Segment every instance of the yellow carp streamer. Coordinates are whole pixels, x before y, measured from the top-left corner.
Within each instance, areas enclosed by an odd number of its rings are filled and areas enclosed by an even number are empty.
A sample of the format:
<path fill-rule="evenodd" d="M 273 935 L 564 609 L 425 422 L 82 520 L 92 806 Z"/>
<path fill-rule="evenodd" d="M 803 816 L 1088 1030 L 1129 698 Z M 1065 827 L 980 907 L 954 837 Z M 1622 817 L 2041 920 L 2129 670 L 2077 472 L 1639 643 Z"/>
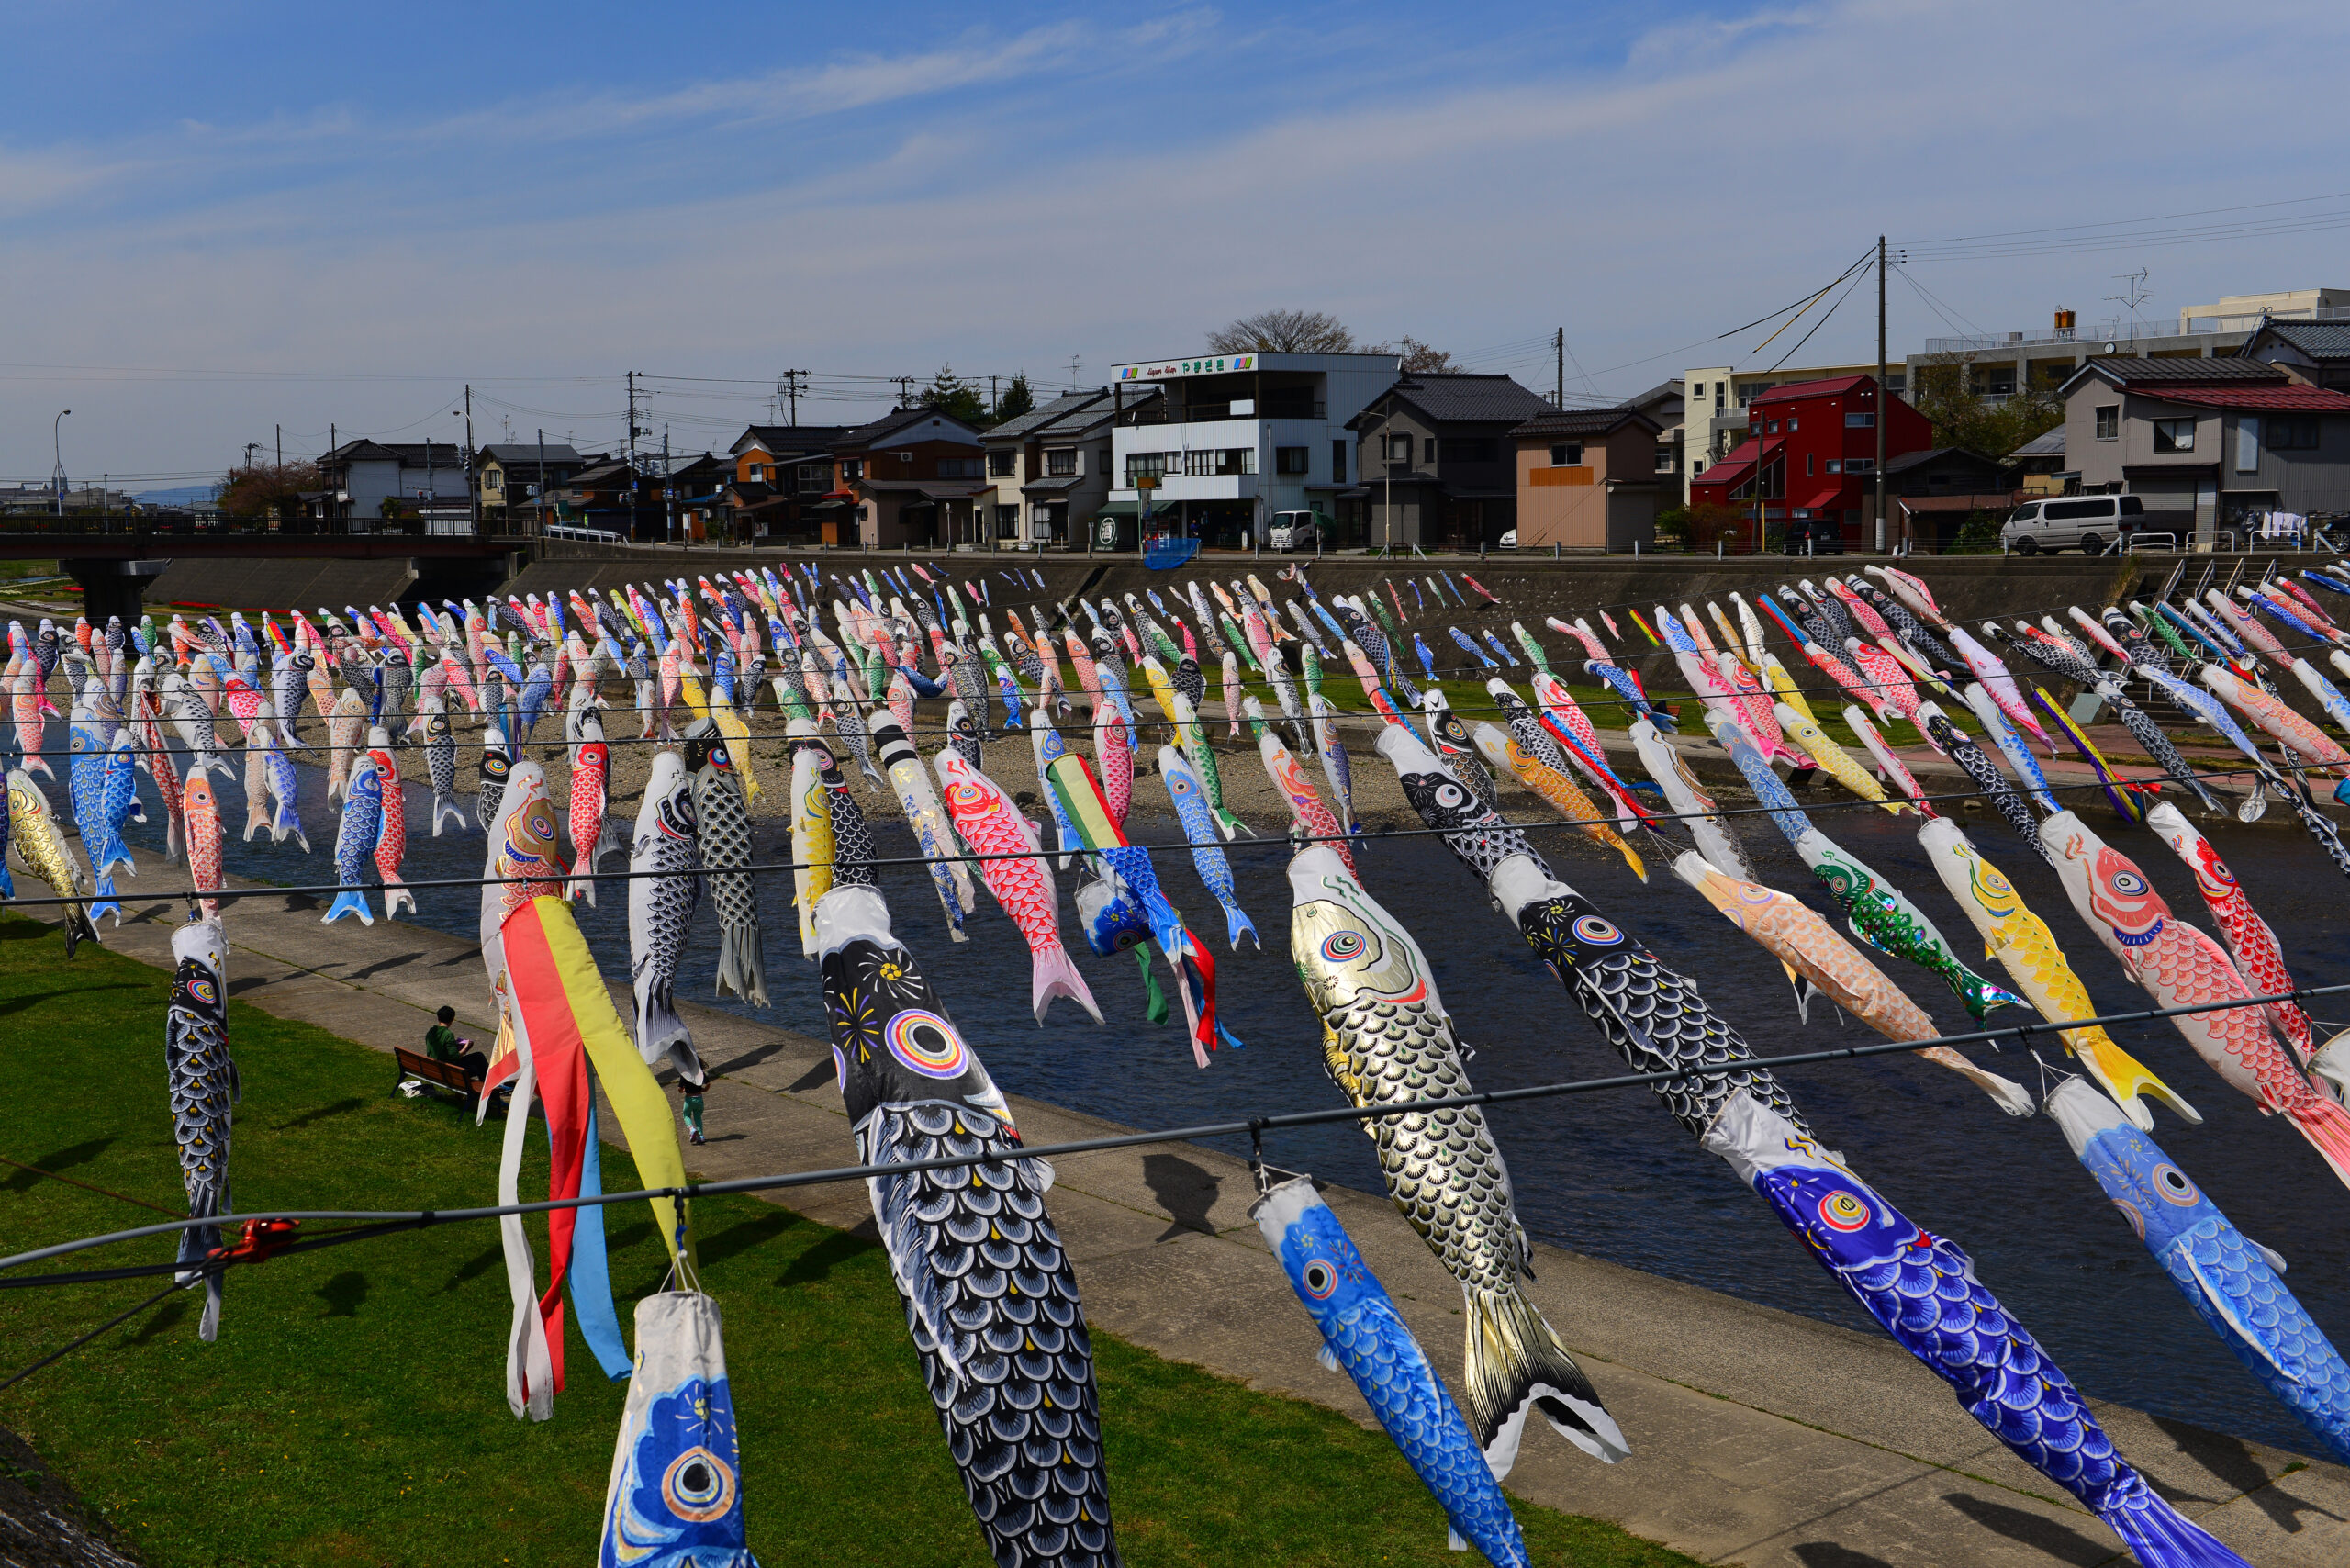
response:
<path fill-rule="evenodd" d="M 1859 798 L 1877 804 L 1895 816 L 1917 809 L 1908 801 L 1889 799 L 1883 788 L 1854 757 L 1827 735 L 1817 722 L 1784 700 L 1777 704 L 1776 714 L 1785 733 L 1798 743 L 1820 767 Z"/>
<path fill-rule="evenodd" d="M 1986 954 L 2000 962 L 2017 989 L 2043 1017 L 2053 1022 L 2093 1016 L 2097 1009 L 2044 923 L 2025 906 L 2013 886 L 1979 854 L 1960 828 L 1948 819 L 1933 819 L 1919 828 L 1919 842 L 1943 884 L 1986 941 Z M 2199 1113 L 2097 1025 L 2060 1032 L 2066 1047 L 2143 1132 L 2152 1130 L 2152 1116 L 2137 1097 L 2143 1094 L 2157 1099 L 2191 1125 L 2202 1121 Z"/>

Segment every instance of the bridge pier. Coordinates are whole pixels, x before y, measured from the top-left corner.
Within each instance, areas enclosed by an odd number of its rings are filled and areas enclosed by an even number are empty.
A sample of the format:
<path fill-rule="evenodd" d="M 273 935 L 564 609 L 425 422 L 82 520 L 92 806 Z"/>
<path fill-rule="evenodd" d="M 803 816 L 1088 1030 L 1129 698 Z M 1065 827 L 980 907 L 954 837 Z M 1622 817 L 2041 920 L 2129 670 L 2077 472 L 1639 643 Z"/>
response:
<path fill-rule="evenodd" d="M 109 616 L 119 616 L 127 627 L 136 623 L 143 612 L 143 591 L 171 564 L 167 558 L 148 557 L 126 559 L 89 558 L 60 559 L 59 568 L 73 577 L 83 589 L 84 614 L 94 626 L 103 627 Z"/>

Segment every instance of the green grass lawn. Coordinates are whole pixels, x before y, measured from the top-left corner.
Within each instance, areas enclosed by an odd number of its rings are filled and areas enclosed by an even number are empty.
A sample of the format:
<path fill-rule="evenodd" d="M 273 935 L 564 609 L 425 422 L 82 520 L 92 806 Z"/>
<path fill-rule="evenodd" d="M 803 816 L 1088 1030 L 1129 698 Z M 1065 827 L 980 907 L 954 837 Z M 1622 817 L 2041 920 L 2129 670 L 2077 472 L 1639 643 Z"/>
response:
<path fill-rule="evenodd" d="M 229 1277 L 218 1343 L 196 1339 L 197 1294 L 183 1295 L 0 1394 L 0 1425 L 17 1430 L 79 1488 L 95 1514 L 153 1564 L 576 1564 L 592 1560 L 624 1389 L 604 1381 L 575 1335 L 552 1422 L 516 1422 L 503 1400 L 507 1291 L 495 1227 L 478 1223 L 369 1241 L 242 1269 Z M 882 1254 L 874 1245 L 744 1196 L 699 1205 L 702 1277 L 725 1311 L 752 1546 L 770 1564 L 973 1564 L 987 1562 L 923 1387 Z M 1259 1394 L 1102 1335 L 1095 1337 L 1103 1423 L 1120 1543 L 1129 1563 L 1451 1563 L 1440 1512 L 1384 1439 L 1318 1406 Z M 160 971 L 85 946 L 69 966 L 46 926 L 0 918 L 0 1044 L 9 1072 L 0 1156 L 119 1193 L 119 1198 L 1 1166 L 11 1248 L 150 1223 L 181 1199 L 160 1048 L 169 982 Z M 240 1207 L 397 1208 L 489 1202 L 500 1133 L 443 1103 L 394 1096 L 386 1058 L 319 1030 L 232 1003 L 231 1045 L 244 1079 L 230 1168 Z M 1 1377 L 158 1288 L 129 1281 L 0 1294 Z M 1657 1566 L 1691 1561 L 1606 1525 L 1518 1503 L 1517 1512 L 1538 1562 Z M 622 1318 L 663 1271 L 646 1212 L 609 1210 Z M 168 1260 L 168 1244 L 150 1242 L 78 1260 L 90 1267 Z M 544 1192 L 544 1138 L 534 1137 L 523 1193 Z M 636 1184 L 630 1160 L 606 1149 L 607 1186 Z"/>

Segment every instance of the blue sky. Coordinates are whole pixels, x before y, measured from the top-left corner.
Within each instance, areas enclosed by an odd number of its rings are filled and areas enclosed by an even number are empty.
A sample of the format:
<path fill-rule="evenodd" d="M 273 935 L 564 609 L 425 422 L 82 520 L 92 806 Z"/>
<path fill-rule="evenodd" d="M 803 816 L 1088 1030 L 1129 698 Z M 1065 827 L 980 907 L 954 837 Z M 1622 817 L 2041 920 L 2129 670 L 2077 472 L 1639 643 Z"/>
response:
<path fill-rule="evenodd" d="M 0 251 L 12 306 L 0 319 L 0 477 L 46 476 L 50 415 L 65 406 L 69 469 L 138 475 L 133 488 L 218 471 L 248 440 L 313 454 L 329 431 L 446 438 L 469 378 L 480 440 L 567 431 L 585 446 L 617 440 L 624 370 L 668 376 L 651 411 L 680 448 L 724 444 L 786 367 L 832 375 L 802 419 L 851 419 L 881 406 L 880 376 L 958 371 L 1092 382 L 1114 361 L 1183 352 L 1224 319 L 1270 305 L 1333 309 L 1368 340 L 1408 332 L 1547 387 L 1550 330 L 1565 326 L 1573 390 L 1622 394 L 1725 354 L 1707 340 L 1837 276 L 1882 230 L 1910 242 L 2295 200 L 2349 187 L 2323 124 L 2350 8 L 2290 3 L 2199 6 L 1852 0 L 1767 6 L 1488 5 L 834 6 L 164 6 L 80 3 L 12 10 L 10 91 L 0 106 Z M 2119 272 L 2148 266 L 2150 315 L 2238 291 L 2350 283 L 2344 229 L 1913 263 L 1908 273 L 1959 326 L 2040 327 L 2058 305 L 2102 319 Z M 1862 353 L 1874 331 L 1864 286 L 1803 351 L 1806 361 Z M 1890 299 L 1895 352 L 1953 329 L 1898 278 Z"/>

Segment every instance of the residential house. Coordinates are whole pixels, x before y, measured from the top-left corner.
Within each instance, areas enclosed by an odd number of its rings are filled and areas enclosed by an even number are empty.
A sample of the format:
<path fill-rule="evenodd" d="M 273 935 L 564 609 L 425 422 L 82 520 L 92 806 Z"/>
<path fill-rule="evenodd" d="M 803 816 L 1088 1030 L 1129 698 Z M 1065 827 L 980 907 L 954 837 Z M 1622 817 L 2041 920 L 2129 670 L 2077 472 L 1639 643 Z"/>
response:
<path fill-rule="evenodd" d="M 1626 405 L 1648 417 L 1659 426 L 1654 472 L 1675 498 L 1683 495 L 1686 462 L 1684 424 L 1687 406 L 1684 381 L 1674 377 L 1628 399 Z"/>
<path fill-rule="evenodd" d="M 1874 375 L 1874 363 L 1740 371 L 1729 366 L 1700 367 L 1684 372 L 1682 491 L 1686 502 L 1699 499 L 1695 487 L 1697 476 L 1749 440 L 1752 402 L 1780 387 Z M 1908 372 L 1888 367 L 1887 382 L 1896 398 L 1907 396 Z"/>
<path fill-rule="evenodd" d="M 1097 538 L 1106 521 L 1149 512 L 1153 526 L 1208 543 L 1237 545 L 1257 535 L 1278 511 L 1329 511 L 1335 495 L 1349 487 L 1354 467 L 1348 421 L 1395 380 L 1401 363 L 1396 354 L 1252 353 L 1192 356 L 1113 365 L 1114 487 L 1097 517 Z M 1160 396 L 1136 400 L 1136 394 L 1155 389 Z"/>
<path fill-rule="evenodd" d="M 1515 485 L 1515 525 L 1518 550 L 1625 551 L 1653 542 L 1656 515 L 1670 479 L 1656 470 L 1661 428 L 1652 417 L 1632 406 L 1564 410 L 1545 407 L 1543 411 L 1510 429 L 1503 444 L 1509 453 Z"/>
<path fill-rule="evenodd" d="M 2061 422 L 2008 454 L 2008 463 L 2018 472 L 2020 490 L 2026 496 L 2060 496 L 2071 493 L 2078 479 L 2077 471 L 2068 470 L 2065 461 L 2065 428 Z"/>
<path fill-rule="evenodd" d="M 2350 393 L 2296 382 L 2285 369 L 2252 357 L 2204 360 L 2121 358 L 2093 360 L 2064 386 L 2067 456 L 2086 493 L 2127 492 L 2143 498 L 2143 532 L 2203 536 L 2237 528 L 2272 510 L 2305 514 L 2350 510 Z"/>
<path fill-rule="evenodd" d="M 2271 321 L 2265 323 L 2244 350 L 2244 356 L 2279 367 L 2297 380 L 2311 386 L 2350 391 L 2350 320 Z"/>
<path fill-rule="evenodd" d="M 1774 387 L 1750 399 L 1747 440 L 1691 481 L 1692 502 L 1728 505 L 1753 513 L 1758 510 L 1767 536 L 1770 524 L 1800 524 L 1817 539 L 1827 527 L 1836 529 L 1848 548 L 1870 542 L 1866 532 L 1873 517 L 1879 418 L 1883 418 L 1886 461 L 1932 447 L 1931 423 L 1897 396 L 1881 400 L 1874 376 L 1856 375 Z"/>
<path fill-rule="evenodd" d="M 729 451 L 734 465 L 727 502 L 739 535 L 746 541 L 841 543 L 853 510 L 853 496 L 837 484 L 831 449 L 847 428 L 834 426 L 751 425 Z"/>
<path fill-rule="evenodd" d="M 470 517 L 471 487 L 464 449 L 449 442 L 379 442 L 362 439 L 340 443 L 319 460 L 318 467 L 338 517 L 361 520 L 385 518 L 387 500 L 410 515 L 446 513 L 453 506 L 458 513 Z"/>
<path fill-rule="evenodd" d="M 1087 537 L 1113 485 L 1114 436 L 1120 414 L 1140 418 L 1158 402 L 1156 388 L 1137 392 L 1104 387 L 1065 394 L 1029 412 L 997 424 L 983 434 L 988 489 L 976 498 L 990 539 L 1000 542 L 1018 541 L 1038 548 L 1067 547 Z"/>
<path fill-rule="evenodd" d="M 698 543 L 715 538 L 735 539 L 740 525 L 727 492 L 736 467 L 734 461 L 707 452 L 688 460 L 669 459 L 661 485 L 664 500 L 664 537 Z"/>
<path fill-rule="evenodd" d="M 841 487 L 849 492 L 857 541 L 877 547 L 946 548 L 980 540 L 976 498 L 989 487 L 983 476 L 984 456 L 978 431 L 937 409 L 901 408 L 878 420 L 845 431 L 833 445 Z"/>
<path fill-rule="evenodd" d="M 1549 401 L 1504 375 L 1456 373 L 1404 373 L 1346 423 L 1356 438 L 1358 485 L 1343 494 L 1350 504 L 1338 533 L 1339 541 L 1474 550 L 1494 543 L 1517 522 L 1518 488 L 1511 435 L 1529 420 L 1556 410 Z M 1654 473 L 1652 447 L 1646 472 Z"/>
<path fill-rule="evenodd" d="M 1955 543 L 1970 519 L 1980 513 L 2002 517 L 2021 497 L 2013 467 L 1999 460 L 1965 448 L 1940 446 L 1887 458 L 1885 474 L 1888 502 L 1888 529 L 1895 541 L 1924 543 L 1938 552 Z"/>
<path fill-rule="evenodd" d="M 569 482 L 588 461 L 567 443 L 494 443 L 478 448 L 475 466 L 475 486 L 485 532 L 520 532 L 527 522 L 552 509 L 552 489 Z"/>
<path fill-rule="evenodd" d="M 628 539 L 657 540 L 666 536 L 666 521 L 657 481 L 645 477 L 623 459 L 607 457 L 588 462 L 568 483 L 555 488 L 554 523 L 610 531 Z"/>

